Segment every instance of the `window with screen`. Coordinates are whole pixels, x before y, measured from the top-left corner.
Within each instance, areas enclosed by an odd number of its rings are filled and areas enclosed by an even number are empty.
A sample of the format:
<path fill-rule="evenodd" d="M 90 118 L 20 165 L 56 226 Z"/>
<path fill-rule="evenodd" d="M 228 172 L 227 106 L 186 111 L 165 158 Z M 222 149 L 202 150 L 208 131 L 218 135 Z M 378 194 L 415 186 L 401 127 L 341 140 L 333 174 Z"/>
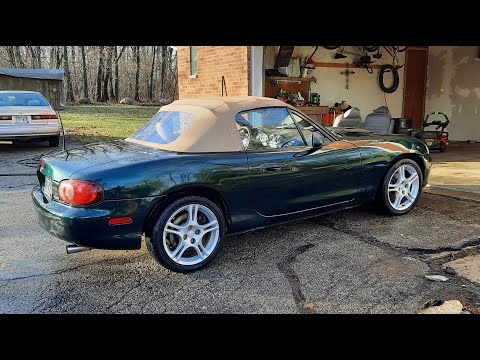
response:
<path fill-rule="evenodd" d="M 196 76 L 198 75 L 198 71 L 197 52 L 197 46 L 191 46 L 190 49 L 190 75 L 192 76 Z"/>

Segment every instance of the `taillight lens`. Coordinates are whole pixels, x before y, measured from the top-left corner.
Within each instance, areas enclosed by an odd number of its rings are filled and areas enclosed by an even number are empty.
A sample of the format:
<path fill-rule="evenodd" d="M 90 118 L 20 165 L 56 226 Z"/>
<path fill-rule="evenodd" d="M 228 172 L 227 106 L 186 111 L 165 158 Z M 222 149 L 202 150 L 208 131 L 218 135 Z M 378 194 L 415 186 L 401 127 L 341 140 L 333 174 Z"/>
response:
<path fill-rule="evenodd" d="M 0 120 L 12 120 L 12 116 L 0 116 Z"/>
<path fill-rule="evenodd" d="M 31 116 L 32 120 L 36 120 L 49 119 L 57 119 L 57 115 L 33 115 Z"/>
<path fill-rule="evenodd" d="M 80 180 L 73 180 L 63 180 L 59 183 L 58 187 L 58 191 L 59 197 L 63 202 L 75 205 L 91 205 L 100 202 L 103 198 L 104 191 L 101 185 L 93 182 Z"/>

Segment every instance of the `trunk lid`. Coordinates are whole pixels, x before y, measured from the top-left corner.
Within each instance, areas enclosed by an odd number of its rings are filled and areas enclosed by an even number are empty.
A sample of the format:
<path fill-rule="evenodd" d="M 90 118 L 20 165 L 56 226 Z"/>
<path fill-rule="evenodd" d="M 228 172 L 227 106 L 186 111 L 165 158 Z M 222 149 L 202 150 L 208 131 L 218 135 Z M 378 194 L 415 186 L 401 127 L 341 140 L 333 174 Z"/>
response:
<path fill-rule="evenodd" d="M 13 126 L 18 125 L 14 121 L 14 116 L 25 116 L 29 118 L 19 125 L 32 124 L 51 124 L 58 123 L 58 119 L 38 119 L 32 118 L 32 116 L 53 115 L 57 116 L 56 112 L 51 107 L 39 106 L 0 106 L 0 125 L 9 125 Z M 1 119 L 6 116 L 12 119 Z"/>
<path fill-rule="evenodd" d="M 78 171 L 96 167 L 102 170 L 121 165 L 126 165 L 151 159 L 168 153 L 160 150 L 120 140 L 106 143 L 91 144 L 46 155 L 41 159 L 46 163 L 40 169 L 40 173 L 45 176 L 51 177 L 55 182 L 70 178 Z M 44 179 L 40 179 L 41 184 Z"/>

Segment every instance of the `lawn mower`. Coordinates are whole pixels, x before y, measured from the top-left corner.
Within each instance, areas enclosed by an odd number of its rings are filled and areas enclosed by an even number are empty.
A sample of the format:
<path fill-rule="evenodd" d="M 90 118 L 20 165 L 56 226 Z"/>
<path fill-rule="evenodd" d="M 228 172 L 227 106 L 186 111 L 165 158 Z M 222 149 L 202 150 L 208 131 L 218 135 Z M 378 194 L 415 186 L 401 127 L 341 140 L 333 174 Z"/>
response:
<path fill-rule="evenodd" d="M 427 146 L 431 150 L 440 150 L 440 152 L 444 152 L 447 149 L 449 141 L 448 140 L 448 132 L 445 130 L 449 123 L 449 120 L 446 114 L 442 112 L 431 112 L 426 115 L 425 121 L 424 119 L 421 130 L 416 134 L 416 137 L 423 141 Z"/>

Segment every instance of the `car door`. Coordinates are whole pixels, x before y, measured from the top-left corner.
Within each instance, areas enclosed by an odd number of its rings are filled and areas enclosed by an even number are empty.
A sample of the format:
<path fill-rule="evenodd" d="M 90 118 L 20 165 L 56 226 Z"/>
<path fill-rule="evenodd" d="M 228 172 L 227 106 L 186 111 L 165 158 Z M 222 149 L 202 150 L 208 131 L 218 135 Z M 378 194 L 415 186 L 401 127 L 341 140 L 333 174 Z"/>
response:
<path fill-rule="evenodd" d="M 291 112 L 286 108 L 265 108 L 250 110 L 237 114 L 236 120 L 247 153 L 250 183 L 250 196 L 257 212 L 264 216 L 277 216 L 329 206 L 340 203 L 353 201 L 357 195 L 361 165 L 360 153 L 355 146 L 346 141 L 338 141 L 323 134 L 298 113 Z M 321 148 L 312 149 L 312 139 L 321 139 L 324 143 Z"/>

